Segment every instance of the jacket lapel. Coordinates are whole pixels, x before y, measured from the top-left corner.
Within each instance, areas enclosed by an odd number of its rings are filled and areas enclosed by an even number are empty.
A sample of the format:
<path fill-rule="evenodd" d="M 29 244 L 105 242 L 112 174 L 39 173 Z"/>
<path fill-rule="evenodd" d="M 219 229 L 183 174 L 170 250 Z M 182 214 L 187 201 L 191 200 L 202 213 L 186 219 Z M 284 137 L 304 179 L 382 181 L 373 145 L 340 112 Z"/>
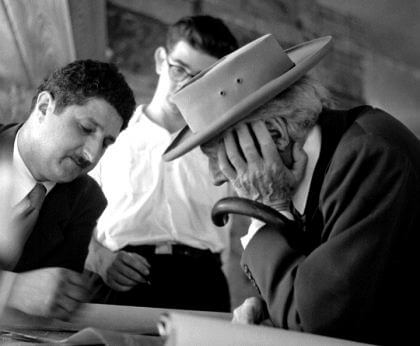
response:
<path fill-rule="evenodd" d="M 321 147 L 320 156 L 316 165 L 312 179 L 305 211 L 305 221 L 306 225 L 310 225 L 311 229 L 319 229 L 323 222 L 319 207 L 319 198 L 324 179 L 335 151 L 342 137 L 347 130 L 353 123 L 358 116 L 366 111 L 372 108 L 368 106 L 362 106 L 346 111 L 341 111 L 325 109 L 320 115 L 318 122 L 321 128 Z M 313 241 L 318 242 L 320 234 L 312 233 Z"/>
<path fill-rule="evenodd" d="M 70 217 L 70 209 L 68 195 L 68 184 L 57 184 L 46 197 L 42 207 L 36 224 L 32 232 L 25 245 L 23 253 L 15 270 L 20 272 L 20 268 L 24 268 L 28 270 L 32 268 L 38 268 L 43 263 L 48 263 L 48 259 L 58 246 L 65 241 L 65 236 L 64 231 L 66 224 Z"/>

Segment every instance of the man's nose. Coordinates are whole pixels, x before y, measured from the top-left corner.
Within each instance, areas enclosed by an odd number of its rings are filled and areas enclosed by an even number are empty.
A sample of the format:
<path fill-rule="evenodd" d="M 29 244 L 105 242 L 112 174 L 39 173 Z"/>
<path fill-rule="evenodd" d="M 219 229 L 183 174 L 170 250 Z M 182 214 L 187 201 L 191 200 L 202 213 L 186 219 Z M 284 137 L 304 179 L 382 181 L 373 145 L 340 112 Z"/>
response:
<path fill-rule="evenodd" d="M 228 181 L 220 169 L 218 163 L 218 161 L 216 160 L 209 159 L 209 169 L 211 178 L 213 185 L 217 186 L 221 185 L 227 181 Z"/>
<path fill-rule="evenodd" d="M 218 172 L 212 176 L 212 181 L 213 185 L 218 186 L 222 185 L 227 182 L 228 182 L 228 180 L 224 175 L 222 172 Z"/>
<path fill-rule="evenodd" d="M 102 155 L 103 151 L 102 140 L 98 139 L 94 138 L 96 139 L 91 139 L 86 142 L 83 148 L 83 157 L 85 160 L 90 162 L 90 164 L 98 162 Z"/>

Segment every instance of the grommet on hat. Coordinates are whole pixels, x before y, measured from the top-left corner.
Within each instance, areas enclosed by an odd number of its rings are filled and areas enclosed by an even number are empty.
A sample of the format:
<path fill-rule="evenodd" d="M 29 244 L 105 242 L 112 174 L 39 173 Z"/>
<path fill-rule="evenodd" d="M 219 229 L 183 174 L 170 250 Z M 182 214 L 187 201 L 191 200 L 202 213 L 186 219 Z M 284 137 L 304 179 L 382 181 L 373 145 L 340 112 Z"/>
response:
<path fill-rule="evenodd" d="M 253 41 L 224 57 L 186 83 L 173 97 L 173 101 L 178 107 L 187 124 L 185 128 L 181 130 L 163 154 L 163 160 L 169 161 L 181 156 L 195 147 L 206 142 L 246 117 L 254 110 L 265 103 L 299 79 L 322 59 L 330 48 L 332 37 L 328 36 L 320 38 L 298 45 L 287 50 L 283 50 L 273 35 L 267 34 Z"/>

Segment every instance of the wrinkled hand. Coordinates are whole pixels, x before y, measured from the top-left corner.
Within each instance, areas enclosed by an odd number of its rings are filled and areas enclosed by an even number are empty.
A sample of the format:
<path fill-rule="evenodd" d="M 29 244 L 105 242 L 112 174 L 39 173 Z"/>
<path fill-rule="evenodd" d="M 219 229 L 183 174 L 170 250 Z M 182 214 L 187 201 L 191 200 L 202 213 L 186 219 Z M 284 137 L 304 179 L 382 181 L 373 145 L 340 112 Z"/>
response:
<path fill-rule="evenodd" d="M 100 275 L 107 285 L 113 289 L 119 291 L 128 291 L 140 283 L 149 283 L 148 277 L 150 273 L 150 265 L 145 258 L 137 254 L 124 251 L 112 252 L 108 250 L 107 258 L 102 258 L 102 263 L 103 263 Z"/>
<path fill-rule="evenodd" d="M 292 151 L 294 161 L 293 165 L 290 169 L 285 165 L 273 140 L 263 120 L 259 120 L 254 122 L 250 125 L 257 141 L 260 151 L 256 147 L 250 131 L 246 124 L 241 124 L 234 129 L 237 133 L 238 137 L 238 141 L 235 140 L 234 134 L 231 130 L 224 136 L 224 146 L 220 145 L 218 151 L 218 156 L 219 166 L 222 172 L 230 181 L 239 196 L 263 203 L 264 204 L 272 207 L 278 211 L 288 210 L 293 193 L 303 178 L 307 161 L 307 155 L 297 143 L 294 143 Z"/>
<path fill-rule="evenodd" d="M 268 314 L 265 302 L 259 297 L 250 297 L 245 300 L 242 304 L 233 311 L 233 318 L 231 322 L 241 324 L 259 324 L 268 318 Z"/>
<path fill-rule="evenodd" d="M 70 317 L 73 312 L 77 310 L 81 303 L 88 301 L 89 291 L 81 274 L 64 268 L 45 268 L 17 274 L 9 297 L 8 306 L 24 312 L 28 314 L 51 318 L 56 318 L 66 320 Z"/>

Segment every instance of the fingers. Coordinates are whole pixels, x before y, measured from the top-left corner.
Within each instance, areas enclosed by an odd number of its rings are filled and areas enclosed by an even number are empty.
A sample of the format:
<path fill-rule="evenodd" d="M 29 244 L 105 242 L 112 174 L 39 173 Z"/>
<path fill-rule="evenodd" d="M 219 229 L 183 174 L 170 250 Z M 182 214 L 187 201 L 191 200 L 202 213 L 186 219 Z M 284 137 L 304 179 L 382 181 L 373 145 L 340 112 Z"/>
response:
<path fill-rule="evenodd" d="M 34 315 L 52 318 L 66 319 L 79 307 L 82 302 L 86 301 L 87 295 L 87 289 L 83 282 L 80 274 L 67 269 L 59 268 L 44 268 L 36 270 L 17 274 L 8 303 L 9 306 L 29 314 Z"/>
<path fill-rule="evenodd" d="M 254 164 L 261 160 L 261 156 L 256 146 L 256 145 L 247 125 L 247 124 L 243 123 L 237 127 L 237 131 L 239 144 L 242 151 L 245 157 L 247 163 L 250 165 Z"/>
<path fill-rule="evenodd" d="M 129 265 L 138 271 L 145 275 L 149 275 L 150 264 L 149 263 L 144 257 L 138 254 L 134 253 L 127 252 L 123 252 L 123 254 L 128 256 L 124 256 L 123 260 Z"/>
<path fill-rule="evenodd" d="M 226 145 L 219 145 L 217 153 L 218 159 L 219 168 L 220 170 L 226 178 L 230 180 L 231 184 L 234 181 L 237 175 L 236 170 L 231 164 L 228 157 L 226 150 Z"/>
<path fill-rule="evenodd" d="M 62 320 L 69 320 L 73 314 L 77 311 L 77 309 L 81 306 L 82 302 L 72 299 L 68 297 L 63 297 L 61 298 L 56 300 L 54 305 L 50 308 L 49 317 L 50 317 Z"/>
<path fill-rule="evenodd" d="M 90 294 L 88 283 L 83 277 L 82 274 L 68 270 L 64 271 L 63 284 L 63 294 L 70 299 L 80 303 L 87 302 L 89 298 L 89 292 Z"/>
<path fill-rule="evenodd" d="M 244 123 L 236 127 L 236 129 L 238 136 L 238 144 L 235 142 L 234 137 L 231 131 L 225 136 L 225 145 L 229 161 L 231 162 L 236 171 L 245 171 L 247 164 L 257 166 L 261 165 L 261 161 L 263 160 L 267 162 L 282 162 L 275 143 L 263 120 L 259 120 L 248 125 Z"/>
<path fill-rule="evenodd" d="M 250 297 L 245 300 L 240 306 L 233 311 L 233 317 L 232 322 L 242 324 L 258 324 L 266 318 L 267 318 L 266 310 L 264 301 L 258 297 Z"/>
<path fill-rule="evenodd" d="M 228 160 L 237 173 L 246 170 L 247 163 L 244 159 L 236 140 L 233 131 L 228 131 L 224 138 L 224 144 Z"/>
<path fill-rule="evenodd" d="M 135 253 L 131 253 L 123 251 L 120 251 L 115 260 L 108 270 L 107 273 L 107 284 L 113 289 L 121 291 L 126 291 L 130 289 L 134 286 L 140 283 L 149 283 L 148 277 L 150 273 L 150 265 L 145 258 Z"/>
<path fill-rule="evenodd" d="M 46 293 L 47 297 L 45 307 L 46 311 L 45 316 L 65 320 L 69 319 L 74 312 L 79 308 L 81 304 L 87 302 L 89 298 L 89 290 L 83 279 L 82 274 L 67 269 L 59 268 L 50 268 L 56 271 L 55 275 L 50 278 L 51 283 Z"/>
<path fill-rule="evenodd" d="M 242 324 L 253 324 L 254 319 L 250 310 L 244 307 L 243 303 L 242 305 L 233 310 L 233 316 L 232 321 L 233 323 Z"/>
<path fill-rule="evenodd" d="M 125 267 L 119 270 L 110 270 L 108 275 L 107 284 L 113 289 L 119 291 L 127 291 L 135 286 L 140 283 L 148 283 L 148 280 L 144 277 L 143 277 L 133 270 L 127 267 Z"/>
<path fill-rule="evenodd" d="M 239 125 L 233 130 L 227 132 L 224 138 L 224 146 L 219 146 L 218 155 L 219 168 L 226 177 L 233 183 L 237 180 L 238 177 L 243 177 L 247 171 L 256 169 L 262 165 L 262 159 L 259 150 L 259 143 L 255 141 L 251 132 L 247 124 L 244 123 Z M 266 129 L 264 135 L 270 137 L 270 135 Z M 264 127 L 263 122 L 259 122 L 260 127 Z"/>
<path fill-rule="evenodd" d="M 265 124 L 264 121 L 256 121 L 251 124 L 251 127 L 254 133 L 259 146 L 260 146 L 261 154 L 265 161 L 270 162 L 281 162 L 280 156 L 278 150 L 275 143 L 272 138 L 272 137 Z"/>

